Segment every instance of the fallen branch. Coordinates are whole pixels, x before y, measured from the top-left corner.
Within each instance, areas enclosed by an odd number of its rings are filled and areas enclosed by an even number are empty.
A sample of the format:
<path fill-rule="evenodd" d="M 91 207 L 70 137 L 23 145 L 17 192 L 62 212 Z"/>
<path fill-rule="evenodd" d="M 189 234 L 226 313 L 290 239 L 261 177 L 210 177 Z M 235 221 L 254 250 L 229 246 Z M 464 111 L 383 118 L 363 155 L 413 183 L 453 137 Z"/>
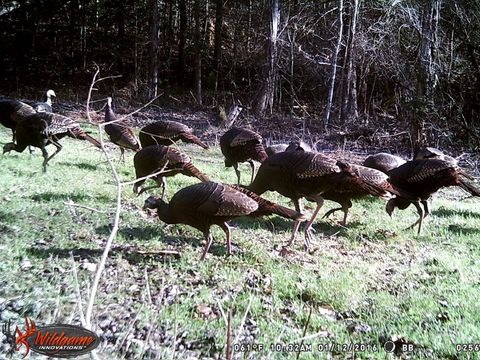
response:
<path fill-rule="evenodd" d="M 138 250 L 137 252 L 138 254 L 147 255 L 162 255 L 171 256 L 180 257 L 180 252 L 173 250 L 162 250 L 150 251 L 146 251 Z"/>
<path fill-rule="evenodd" d="M 83 311 L 82 300 L 80 290 L 77 273 L 76 264 L 73 254 L 73 252 L 70 252 L 71 259 L 72 263 L 72 269 L 74 280 L 75 287 L 75 291 L 78 309 L 79 310 L 80 318 L 82 326 L 86 327 L 86 321 L 85 316 Z"/>
<path fill-rule="evenodd" d="M 233 353 L 231 350 L 231 332 L 232 314 L 232 310 L 230 307 L 228 311 L 227 325 L 226 344 L 226 360 L 231 360 L 233 355 Z"/>
<path fill-rule="evenodd" d="M 87 206 L 74 203 L 71 199 L 70 201 L 64 202 L 62 203 L 68 206 L 82 208 L 93 211 L 93 212 L 102 213 L 107 213 L 104 211 L 100 210 Z"/>
<path fill-rule="evenodd" d="M 243 109 L 241 106 L 235 105 L 233 106 L 232 106 L 227 117 L 226 127 L 228 128 L 232 127 L 233 123 L 234 123 L 240 114 Z"/>
<path fill-rule="evenodd" d="M 236 344 L 239 342 L 239 338 L 240 336 L 248 314 L 251 306 L 252 304 L 253 296 L 250 296 L 249 302 L 246 309 L 241 322 L 237 331 L 237 334 L 234 341 L 235 345 Z"/>
<path fill-rule="evenodd" d="M 153 306 L 157 303 L 159 308 L 154 314 L 153 321 L 150 321 L 150 325 L 144 341 L 143 340 L 141 352 L 138 358 L 142 360 L 144 355 L 146 346 L 148 346 L 151 334 L 156 326 L 158 317 L 161 310 L 161 306 L 164 293 L 164 287 L 165 279 L 162 277 L 160 292 L 153 303 L 149 297 L 149 308 L 150 312 L 153 311 Z M 149 288 L 149 278 L 146 272 L 145 274 L 147 288 Z M 147 295 L 150 297 L 150 294 Z M 145 267 L 145 273 L 146 269 Z"/>
<path fill-rule="evenodd" d="M 303 330 L 302 339 L 300 343 L 299 349 L 300 349 L 303 347 L 304 339 L 306 335 L 311 318 L 312 311 L 312 307 L 309 307 L 309 311 L 306 323 Z M 297 353 L 296 359 L 298 360 L 300 356 L 301 352 L 300 350 Z"/>

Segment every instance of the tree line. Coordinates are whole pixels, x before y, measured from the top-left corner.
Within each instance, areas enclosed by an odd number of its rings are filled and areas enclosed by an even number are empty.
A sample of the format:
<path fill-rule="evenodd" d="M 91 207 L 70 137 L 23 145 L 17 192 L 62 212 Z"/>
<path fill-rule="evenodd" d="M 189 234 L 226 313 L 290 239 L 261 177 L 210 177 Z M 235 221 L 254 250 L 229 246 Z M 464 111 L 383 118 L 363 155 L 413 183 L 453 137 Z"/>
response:
<path fill-rule="evenodd" d="M 80 84 L 88 85 L 94 62 L 106 73 L 123 75 L 111 84 L 123 96 L 140 101 L 150 99 L 161 93 L 184 94 L 194 103 L 227 107 L 238 103 L 259 117 L 277 113 L 308 117 L 322 124 L 327 131 L 336 126 L 356 124 L 369 127 L 375 124 L 407 127 L 413 146 L 434 142 L 449 144 L 455 139 L 466 147 L 478 147 L 480 143 L 479 118 L 480 68 L 478 60 L 480 45 L 480 3 L 475 0 L 444 1 L 440 0 L 331 0 L 80 0 L 9 0 L 0 5 L 0 45 L 3 55 L 0 59 L 1 92 L 20 94 L 29 90 L 52 88 L 68 88 L 72 96 L 84 96 Z"/>

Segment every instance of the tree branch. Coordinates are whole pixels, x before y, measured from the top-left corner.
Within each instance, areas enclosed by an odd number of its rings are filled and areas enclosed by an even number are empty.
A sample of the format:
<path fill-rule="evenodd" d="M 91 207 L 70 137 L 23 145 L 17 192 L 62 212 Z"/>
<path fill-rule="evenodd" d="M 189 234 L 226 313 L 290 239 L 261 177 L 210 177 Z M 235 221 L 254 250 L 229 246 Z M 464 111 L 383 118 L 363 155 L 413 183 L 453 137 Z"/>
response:
<path fill-rule="evenodd" d="M 106 261 L 114 239 L 115 239 L 119 227 L 121 207 L 121 182 L 115 167 L 104 146 L 103 133 L 101 124 L 97 124 L 101 149 L 108 161 L 116 186 L 116 205 L 113 228 L 108 238 L 101 258 L 98 264 L 92 285 L 85 316 L 86 327 L 91 330 L 91 321 L 94 304 L 98 287 L 103 270 L 104 270 Z M 92 81 L 89 91 L 87 101 L 87 118 L 91 123 L 91 119 L 89 109 L 89 103 L 94 84 L 97 82 L 97 78 L 100 72 L 99 66 L 95 64 L 97 70 L 94 75 Z"/>

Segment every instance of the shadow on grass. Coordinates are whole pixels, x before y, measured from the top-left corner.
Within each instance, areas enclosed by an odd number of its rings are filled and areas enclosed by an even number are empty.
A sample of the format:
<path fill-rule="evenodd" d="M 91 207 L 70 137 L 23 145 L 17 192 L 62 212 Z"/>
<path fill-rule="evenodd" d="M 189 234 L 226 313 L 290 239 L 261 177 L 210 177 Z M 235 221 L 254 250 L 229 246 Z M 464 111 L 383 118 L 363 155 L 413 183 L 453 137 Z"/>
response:
<path fill-rule="evenodd" d="M 448 228 L 449 231 L 458 235 L 476 235 L 480 234 L 480 229 L 478 228 L 464 227 L 457 225 L 449 225 Z"/>
<path fill-rule="evenodd" d="M 180 254 L 165 253 L 160 250 L 143 250 L 133 246 L 127 245 L 117 245 L 112 247 L 109 253 L 112 257 L 116 255 L 120 255 L 130 263 L 133 264 L 138 264 L 153 259 L 166 261 L 180 258 Z M 61 258 L 66 258 L 71 256 L 71 252 L 76 259 L 87 259 L 93 263 L 97 262 L 102 255 L 104 249 L 72 248 L 60 248 L 54 247 L 42 248 L 32 247 L 27 249 L 27 253 L 38 258 L 47 259 L 52 256 L 57 256 Z"/>
<path fill-rule="evenodd" d="M 84 170 L 92 171 L 97 170 L 98 166 L 96 164 L 84 163 L 86 162 L 76 163 L 60 162 L 59 165 L 63 165 L 69 167 L 69 166 L 73 166 L 78 168 Z"/>
<path fill-rule="evenodd" d="M 286 231 L 292 228 L 293 220 L 287 219 L 277 216 L 272 216 L 270 217 L 243 217 L 237 218 L 228 222 L 233 228 L 248 229 L 267 229 L 270 231 Z"/>
<path fill-rule="evenodd" d="M 435 216 L 441 217 L 460 216 L 467 218 L 469 217 L 476 218 L 480 218 L 480 213 L 478 212 L 474 212 L 466 210 L 455 210 L 449 209 L 442 207 L 439 208 L 435 210 L 433 210 L 431 214 Z"/>
<path fill-rule="evenodd" d="M 11 213 L 5 212 L 0 210 L 0 222 L 2 223 L 6 223 L 6 224 L 14 222 L 15 218 L 16 220 L 16 215 Z"/>
<path fill-rule="evenodd" d="M 65 200 L 71 200 L 75 202 L 87 200 L 93 200 L 105 203 L 112 200 L 108 197 L 103 195 L 97 196 L 99 195 L 78 194 L 64 193 L 44 192 L 46 193 L 32 195 L 31 198 L 32 200 L 42 202 L 56 201 Z"/>
<path fill-rule="evenodd" d="M 0 235 L 10 235 L 14 233 L 14 231 L 10 228 L 9 224 L 14 224 L 17 217 L 16 215 L 11 213 L 5 212 L 0 210 Z"/>
<path fill-rule="evenodd" d="M 277 216 L 270 217 L 258 218 L 246 217 L 236 218 L 228 223 L 235 228 L 246 229 L 266 229 L 273 232 L 281 232 L 290 231 L 293 226 L 293 220 L 288 219 Z M 342 226 L 338 224 L 339 220 L 333 220 L 322 219 L 323 214 L 318 216 L 313 223 L 313 228 L 318 232 L 327 235 L 332 235 L 336 233 L 343 233 L 346 229 Z M 359 228 L 363 223 L 356 221 L 348 221 L 346 228 Z M 299 228 L 299 232 L 303 232 L 306 222 L 303 222 Z"/>
<path fill-rule="evenodd" d="M 118 230 L 118 234 L 123 238 L 130 241 L 141 240 L 141 241 L 158 240 L 165 244 L 177 247 L 184 245 L 188 245 L 194 247 L 204 247 L 204 242 L 202 234 L 198 231 L 198 237 L 182 236 L 170 236 L 165 233 L 165 225 L 154 226 L 148 225 L 143 225 L 141 226 L 135 226 L 123 227 Z M 106 236 L 110 234 L 111 230 L 110 226 L 103 225 L 96 228 L 95 230 L 96 234 Z M 175 225 L 168 225 L 169 228 Z"/>
<path fill-rule="evenodd" d="M 104 249 L 96 249 L 69 247 L 70 248 L 47 247 L 31 247 L 26 250 L 29 255 L 39 258 L 46 259 L 57 256 L 61 258 L 71 257 L 70 252 L 77 260 L 86 259 L 93 263 L 97 262 L 102 255 Z M 110 253 L 111 257 L 119 254 L 131 264 L 138 264 L 153 259 L 161 261 L 168 261 L 172 259 L 179 259 L 182 254 L 168 253 L 164 253 L 161 249 L 157 250 L 152 249 L 144 250 L 136 246 L 128 245 L 116 245 L 111 248 Z M 186 244 L 194 248 L 199 248 L 199 255 L 205 245 L 203 238 L 197 238 L 178 236 L 166 236 L 161 241 L 166 244 L 175 245 L 179 247 Z M 225 237 L 216 237 L 213 242 L 209 250 L 209 254 L 220 257 L 226 257 Z M 233 243 L 234 248 L 237 246 Z M 178 249 L 179 253 L 181 249 Z"/>
<path fill-rule="evenodd" d="M 160 238 L 165 238 L 165 234 L 161 226 L 142 225 L 144 226 L 138 226 L 122 227 L 117 231 L 122 237 L 128 240 L 132 240 L 136 239 L 141 240 L 150 240 Z M 102 225 L 95 229 L 95 233 L 101 235 L 108 236 L 111 231 L 111 227 L 106 225 Z"/>
<path fill-rule="evenodd" d="M 357 221 L 353 221 L 347 222 L 347 225 L 345 227 L 338 224 L 337 220 L 332 221 L 320 220 L 317 219 L 313 224 L 313 228 L 316 230 L 316 234 L 324 235 L 329 236 L 336 234 L 340 235 L 344 235 L 348 229 L 352 229 L 360 227 L 362 224 Z M 304 230 L 304 227 L 299 228 Z"/>

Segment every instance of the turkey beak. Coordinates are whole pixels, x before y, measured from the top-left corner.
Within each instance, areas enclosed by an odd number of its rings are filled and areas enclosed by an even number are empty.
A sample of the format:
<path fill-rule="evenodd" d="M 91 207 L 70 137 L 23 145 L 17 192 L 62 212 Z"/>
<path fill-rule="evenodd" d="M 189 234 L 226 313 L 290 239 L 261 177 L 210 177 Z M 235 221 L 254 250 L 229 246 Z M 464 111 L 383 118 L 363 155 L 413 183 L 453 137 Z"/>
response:
<path fill-rule="evenodd" d="M 138 185 L 136 184 L 134 184 L 133 189 L 134 195 L 135 193 L 138 197 L 139 196 L 138 191 Z M 144 206 L 145 208 L 145 203 Z"/>
<path fill-rule="evenodd" d="M 10 148 L 9 144 L 5 144 L 3 147 L 3 151 L 2 155 L 3 154 L 7 153 L 11 151 L 11 146 Z"/>
<path fill-rule="evenodd" d="M 391 219 L 392 217 L 395 206 L 394 202 L 394 199 L 390 199 L 387 203 L 386 205 L 386 209 L 385 209 L 388 215 L 389 215 Z"/>

